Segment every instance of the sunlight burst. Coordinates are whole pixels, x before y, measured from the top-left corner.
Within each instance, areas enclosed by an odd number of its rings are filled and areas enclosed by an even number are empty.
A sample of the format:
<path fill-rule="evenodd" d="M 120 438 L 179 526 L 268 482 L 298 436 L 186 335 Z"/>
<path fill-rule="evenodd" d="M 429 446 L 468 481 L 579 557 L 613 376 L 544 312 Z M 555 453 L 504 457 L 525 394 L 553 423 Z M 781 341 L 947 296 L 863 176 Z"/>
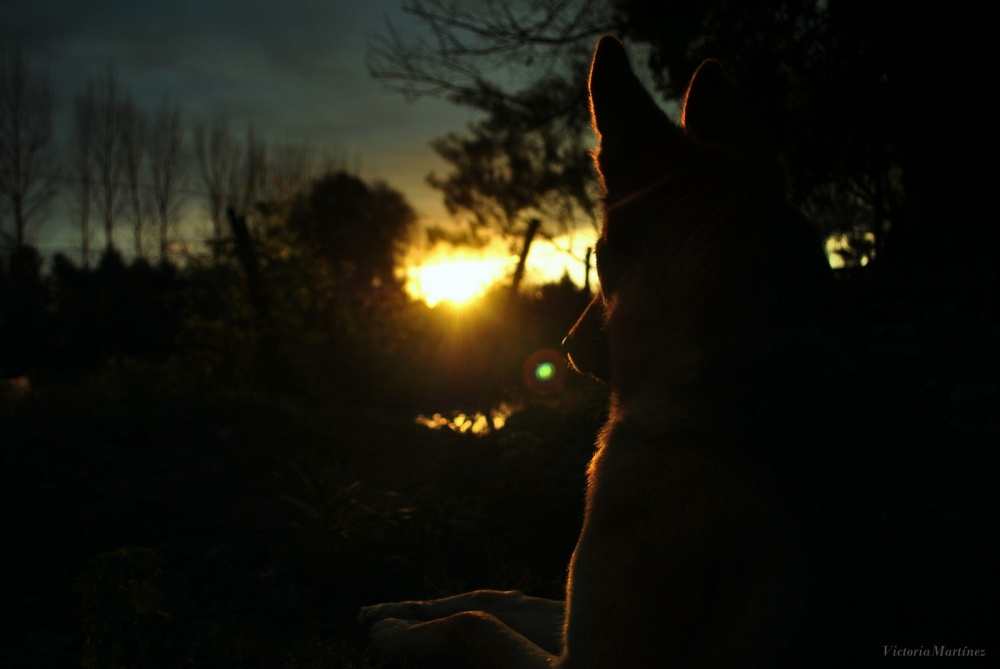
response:
<path fill-rule="evenodd" d="M 444 258 L 409 268 L 408 275 L 407 289 L 410 294 L 432 306 L 447 301 L 457 306 L 464 305 L 483 295 L 487 289 L 503 277 L 509 261 L 505 257 L 459 258 Z"/>
<path fill-rule="evenodd" d="M 499 282 L 509 281 L 517 261 L 506 242 L 500 239 L 495 239 L 482 248 L 458 247 L 443 243 L 421 248 L 413 247 L 405 260 L 405 287 L 408 294 L 416 300 L 422 300 L 432 307 L 445 301 L 459 307 L 472 303 Z M 566 274 L 578 285 L 583 285 L 585 271 L 583 262 L 587 249 L 595 244 L 593 236 L 585 234 L 559 236 L 549 242 L 537 241 L 532 245 L 522 286 L 533 286 L 557 282 Z"/>

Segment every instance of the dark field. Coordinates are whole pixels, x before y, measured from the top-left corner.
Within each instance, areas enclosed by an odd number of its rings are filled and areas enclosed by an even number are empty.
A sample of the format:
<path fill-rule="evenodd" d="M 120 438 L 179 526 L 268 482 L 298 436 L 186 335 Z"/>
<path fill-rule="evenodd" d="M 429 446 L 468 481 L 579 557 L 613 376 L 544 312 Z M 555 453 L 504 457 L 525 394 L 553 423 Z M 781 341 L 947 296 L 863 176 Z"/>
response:
<path fill-rule="evenodd" d="M 126 355 L 88 357 L 69 371 L 40 363 L 29 397 L 0 404 L 6 595 L 0 665 L 14 667 L 110 666 L 299 667 L 368 667 L 357 607 L 379 601 L 440 596 L 478 587 L 517 588 L 542 596 L 559 596 L 582 516 L 584 469 L 605 412 L 605 389 L 573 375 L 560 391 L 538 396 L 522 386 L 518 361 L 544 345 L 558 345 L 558 329 L 578 299 L 554 293 L 510 303 L 498 298 L 472 315 L 405 307 L 427 321 L 391 348 L 384 339 L 324 341 L 317 347 L 281 334 L 279 374 L 238 347 L 219 347 L 215 374 L 190 372 L 207 349 L 177 349 L 165 357 Z M 998 312 L 982 295 L 924 291 L 920 300 L 904 293 L 893 299 L 850 298 L 851 316 L 875 353 L 878 368 L 906 405 L 941 428 L 935 435 L 934 498 L 975 562 L 987 560 L 986 538 L 992 525 L 998 422 Z M 481 436 L 425 428 L 413 420 L 418 413 L 485 410 L 503 400 L 518 408 L 502 428 Z M 878 417 L 880 407 L 857 407 Z"/>

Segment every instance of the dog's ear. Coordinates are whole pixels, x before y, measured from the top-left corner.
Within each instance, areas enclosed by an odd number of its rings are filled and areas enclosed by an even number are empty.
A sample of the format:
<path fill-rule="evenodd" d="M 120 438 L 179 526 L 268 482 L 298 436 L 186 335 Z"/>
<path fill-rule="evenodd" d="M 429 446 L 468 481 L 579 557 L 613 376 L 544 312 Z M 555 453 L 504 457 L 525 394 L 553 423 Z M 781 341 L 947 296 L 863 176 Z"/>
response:
<path fill-rule="evenodd" d="M 603 143 L 609 139 L 615 141 L 632 139 L 638 141 L 643 137 L 648 137 L 650 127 L 668 121 L 631 69 L 627 54 L 621 41 L 607 34 L 598 42 L 592 62 L 589 81 L 592 123 L 599 140 Z"/>
<path fill-rule="evenodd" d="M 721 64 L 717 60 L 710 59 L 703 62 L 692 76 L 686 91 L 682 110 L 681 125 L 689 136 L 705 142 L 722 142 L 741 145 L 748 130 L 749 118 L 741 102 L 730 84 Z"/>
<path fill-rule="evenodd" d="M 720 63 L 710 58 L 702 63 L 691 78 L 685 96 L 681 120 L 681 125 L 688 136 L 703 142 L 729 144 L 742 148 L 759 161 L 771 179 L 784 189 L 785 177 L 778 158 L 763 127 L 748 111 L 731 85 Z"/>

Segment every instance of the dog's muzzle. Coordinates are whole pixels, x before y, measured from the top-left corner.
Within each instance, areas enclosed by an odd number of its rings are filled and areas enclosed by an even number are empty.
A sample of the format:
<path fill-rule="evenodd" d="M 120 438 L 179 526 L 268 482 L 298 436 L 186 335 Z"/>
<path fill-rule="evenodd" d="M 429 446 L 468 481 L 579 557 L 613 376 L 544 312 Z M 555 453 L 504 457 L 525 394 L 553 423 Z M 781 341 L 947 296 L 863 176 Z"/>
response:
<path fill-rule="evenodd" d="M 610 349 L 604 329 L 603 304 L 601 296 L 597 295 L 585 309 L 562 343 L 562 347 L 572 368 L 578 372 L 606 382 L 610 379 L 611 365 Z"/>

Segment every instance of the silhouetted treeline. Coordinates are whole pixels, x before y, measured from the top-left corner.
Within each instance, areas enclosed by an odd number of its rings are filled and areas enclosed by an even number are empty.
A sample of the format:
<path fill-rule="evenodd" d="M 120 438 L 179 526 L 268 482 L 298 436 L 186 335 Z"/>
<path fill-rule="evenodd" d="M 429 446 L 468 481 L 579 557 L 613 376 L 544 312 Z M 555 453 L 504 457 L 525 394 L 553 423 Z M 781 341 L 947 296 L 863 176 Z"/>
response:
<path fill-rule="evenodd" d="M 540 391 L 523 378 L 524 364 L 536 352 L 556 347 L 589 298 L 568 281 L 539 288 L 534 293 L 515 297 L 501 287 L 464 310 L 445 306 L 431 308 L 408 297 L 397 280 L 379 280 L 380 258 L 391 256 L 391 243 L 379 255 L 374 241 L 362 246 L 374 259 L 369 267 L 363 254 L 324 249 L 314 238 L 276 224 L 259 228 L 253 246 L 266 313 L 252 299 L 246 268 L 232 246 L 182 267 L 167 263 L 152 265 L 140 258 L 127 263 L 115 250 L 106 250 L 94 268 L 79 267 L 66 256 L 57 255 L 46 272 L 40 255 L 31 247 L 20 247 L 0 269 L 0 378 L 25 374 L 54 381 L 98 375 L 114 384 L 131 384 L 135 394 L 200 395 L 207 391 L 254 387 L 268 393 L 305 393 L 329 402 L 376 405 L 434 412 L 454 409 L 485 410 L 501 400 Z M 373 233 L 346 215 L 340 235 L 356 235 L 359 244 Z M 555 364 L 566 365 L 558 354 L 549 354 Z M 320 180 L 319 191 L 329 190 L 331 182 Z"/>
<path fill-rule="evenodd" d="M 80 268 L 64 255 L 56 255 L 47 274 L 42 272 L 42 259 L 34 248 L 22 245 L 11 255 L 9 263 L 0 268 L 0 349 L 2 356 L 1 375 L 12 376 L 43 368 L 78 368 L 112 356 L 136 356 L 151 359 L 160 359 L 172 352 L 183 320 L 183 295 L 188 283 L 175 266 L 167 263 L 154 266 L 140 259 L 127 264 L 115 250 L 103 253 L 98 265 L 92 269 Z"/>

